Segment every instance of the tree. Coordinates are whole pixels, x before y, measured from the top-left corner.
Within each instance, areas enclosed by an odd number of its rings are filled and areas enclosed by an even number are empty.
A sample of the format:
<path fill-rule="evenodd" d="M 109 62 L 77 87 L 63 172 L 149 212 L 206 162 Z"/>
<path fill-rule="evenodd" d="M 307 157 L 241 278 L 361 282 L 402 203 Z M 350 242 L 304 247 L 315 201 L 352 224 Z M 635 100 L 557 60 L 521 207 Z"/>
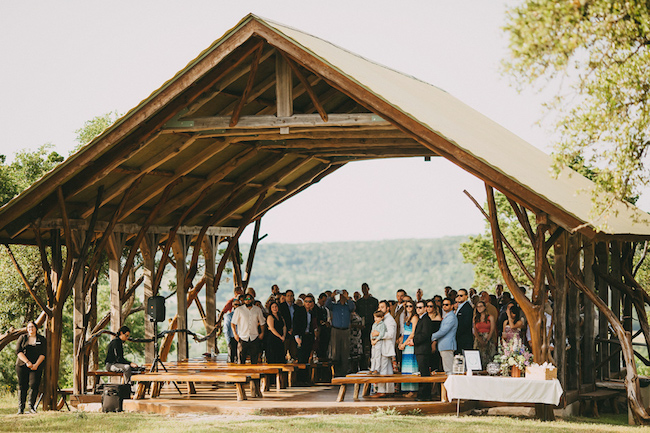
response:
<path fill-rule="evenodd" d="M 74 132 L 77 134 L 76 139 L 79 144 L 73 151 L 73 153 L 75 152 L 88 143 L 110 126 L 121 116 L 117 111 L 112 111 L 101 115 L 97 116 L 85 122 L 83 126 Z"/>
<path fill-rule="evenodd" d="M 585 158 L 586 163 L 599 168 L 599 175 L 596 181 L 600 190 L 612 191 L 616 197 L 623 199 L 635 196 L 650 180 L 650 171 L 643 165 L 650 143 L 650 15 L 647 1 L 635 0 L 578 0 L 566 1 L 526 0 L 508 11 L 507 22 L 504 29 L 509 37 L 511 58 L 504 62 L 506 72 L 515 78 L 520 88 L 532 85 L 541 91 L 547 84 L 560 84 L 556 97 L 547 104 L 548 109 L 557 114 L 557 127 L 560 137 L 556 145 L 557 169 L 579 155 Z M 606 204 L 599 201 L 601 211 Z"/>

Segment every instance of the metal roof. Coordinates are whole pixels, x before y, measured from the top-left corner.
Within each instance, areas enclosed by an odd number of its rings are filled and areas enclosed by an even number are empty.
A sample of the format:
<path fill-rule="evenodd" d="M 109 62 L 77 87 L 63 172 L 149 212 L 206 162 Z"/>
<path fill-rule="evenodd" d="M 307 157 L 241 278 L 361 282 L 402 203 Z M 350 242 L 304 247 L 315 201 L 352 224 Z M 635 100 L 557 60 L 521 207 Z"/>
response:
<path fill-rule="evenodd" d="M 99 190 L 103 191 L 98 220 L 109 221 L 118 210 L 121 227 L 142 224 L 149 218 L 155 227 L 171 226 L 181 219 L 184 226 L 237 226 L 254 219 L 349 162 L 373 158 L 443 156 L 528 207 L 548 214 L 552 221 L 570 230 L 577 229 L 589 235 L 643 238 L 650 236 L 647 214 L 632 205 L 614 200 L 606 216 L 593 213 L 592 182 L 567 167 L 556 179 L 551 173 L 552 158 L 439 88 L 363 58 L 307 33 L 249 15 L 117 122 L 13 200 L 0 209 L 0 237 L 4 242 L 27 243 L 34 242 L 33 224 L 41 224 L 44 236 L 63 216 L 61 202 L 68 217 L 81 226 L 89 222 Z M 278 106 L 289 98 L 293 112 L 278 114 Z"/>

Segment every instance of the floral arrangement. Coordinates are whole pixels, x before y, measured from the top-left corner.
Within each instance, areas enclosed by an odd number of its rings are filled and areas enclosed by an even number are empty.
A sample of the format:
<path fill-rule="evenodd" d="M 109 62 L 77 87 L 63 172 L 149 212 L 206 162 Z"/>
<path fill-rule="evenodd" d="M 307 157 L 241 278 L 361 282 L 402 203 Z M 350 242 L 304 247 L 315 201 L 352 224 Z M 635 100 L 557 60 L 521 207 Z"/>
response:
<path fill-rule="evenodd" d="M 508 377 L 512 366 L 517 366 L 520 370 L 524 371 L 526 367 L 532 363 L 533 359 L 532 355 L 522 341 L 519 335 L 515 334 L 509 341 L 502 340 L 501 345 L 499 347 L 498 352 L 494 359 L 495 362 L 501 365 L 501 374 Z"/>

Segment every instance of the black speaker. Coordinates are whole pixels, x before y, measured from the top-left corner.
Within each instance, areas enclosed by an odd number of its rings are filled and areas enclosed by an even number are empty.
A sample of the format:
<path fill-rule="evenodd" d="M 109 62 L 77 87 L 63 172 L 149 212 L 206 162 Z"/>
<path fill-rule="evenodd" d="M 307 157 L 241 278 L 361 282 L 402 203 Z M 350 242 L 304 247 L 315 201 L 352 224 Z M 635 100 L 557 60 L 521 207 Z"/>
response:
<path fill-rule="evenodd" d="M 101 401 L 102 405 L 102 412 L 123 412 L 123 399 L 122 390 L 119 388 L 123 385 L 106 384 L 104 388 Z"/>
<path fill-rule="evenodd" d="M 157 322 L 164 322 L 166 313 L 165 310 L 165 298 L 162 296 L 153 296 L 148 299 L 147 306 L 147 314 L 150 321 Z"/>

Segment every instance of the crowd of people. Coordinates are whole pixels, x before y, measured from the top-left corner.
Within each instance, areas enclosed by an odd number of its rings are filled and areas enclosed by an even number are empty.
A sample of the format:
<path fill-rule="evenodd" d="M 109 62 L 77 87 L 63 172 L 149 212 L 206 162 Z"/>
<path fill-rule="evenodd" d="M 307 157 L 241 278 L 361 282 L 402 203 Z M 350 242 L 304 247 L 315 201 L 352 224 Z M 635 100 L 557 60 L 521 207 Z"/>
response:
<path fill-rule="evenodd" d="M 277 285 L 272 286 L 270 295 L 264 304 L 258 299 L 254 289 L 235 288 L 234 295 L 222 310 L 224 330 L 228 344 L 228 361 L 244 363 L 248 358 L 253 364 L 263 361 L 270 363 L 332 361 L 336 376 L 369 369 L 370 374 L 417 373 L 427 377 L 433 372 L 451 373 L 454 354 L 473 349 L 479 351 L 483 367 L 492 360 L 501 339 L 508 341 L 516 335 L 526 342 L 526 320 L 517 304 L 501 285 L 497 285 L 493 295 L 485 291 L 445 288 L 445 296 L 437 295 L 427 299 L 419 288 L 413 298 L 405 290 L 399 289 L 394 300 L 379 300 L 372 296 L 368 284 L 364 283 L 351 297 L 347 290 L 325 291 L 316 297 L 310 293 L 297 295 L 291 290 L 281 291 Z M 402 384 L 400 391 L 421 400 L 431 400 L 432 388 L 430 384 Z M 395 384 L 377 384 L 375 395 L 379 397 L 395 392 Z"/>

